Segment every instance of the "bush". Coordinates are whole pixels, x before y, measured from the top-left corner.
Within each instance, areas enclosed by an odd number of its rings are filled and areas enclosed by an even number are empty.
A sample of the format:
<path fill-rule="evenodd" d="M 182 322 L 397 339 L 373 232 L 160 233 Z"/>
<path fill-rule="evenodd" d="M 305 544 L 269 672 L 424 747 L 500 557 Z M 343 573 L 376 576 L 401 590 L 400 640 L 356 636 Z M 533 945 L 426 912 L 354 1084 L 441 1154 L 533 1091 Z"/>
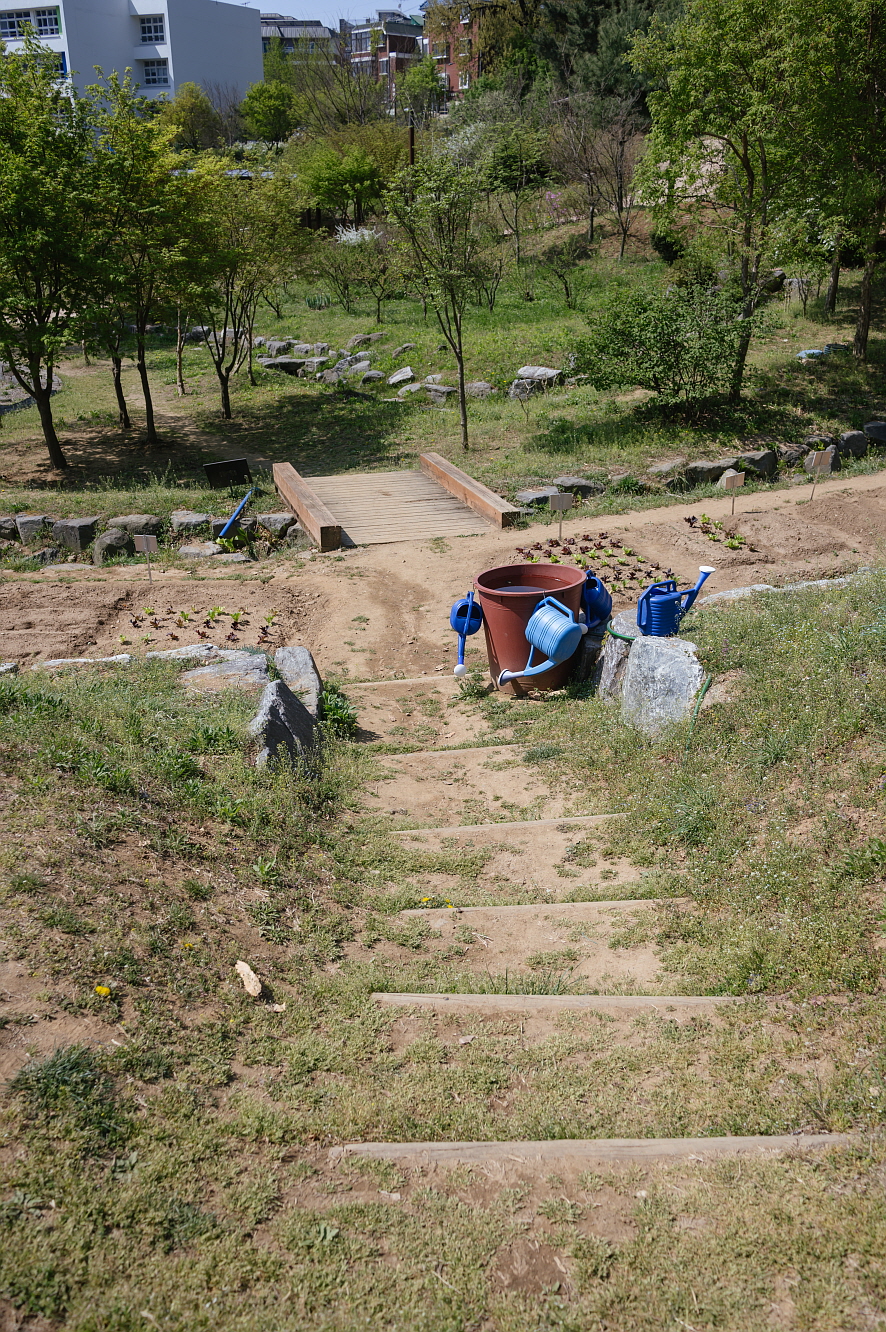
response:
<path fill-rule="evenodd" d="M 575 371 L 586 373 L 591 384 L 598 389 L 639 386 L 652 391 L 665 402 L 695 403 L 729 389 L 741 327 L 736 303 L 728 296 L 695 286 L 687 288 L 671 288 L 665 292 L 617 292 L 592 324 L 590 335 L 575 340 Z"/>

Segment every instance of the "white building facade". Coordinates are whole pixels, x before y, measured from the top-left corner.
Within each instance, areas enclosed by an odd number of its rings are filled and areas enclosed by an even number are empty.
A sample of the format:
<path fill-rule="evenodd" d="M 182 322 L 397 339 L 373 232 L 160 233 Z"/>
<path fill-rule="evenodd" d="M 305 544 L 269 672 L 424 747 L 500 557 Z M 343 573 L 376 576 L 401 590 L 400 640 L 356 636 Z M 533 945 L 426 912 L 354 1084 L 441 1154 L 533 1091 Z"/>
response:
<path fill-rule="evenodd" d="M 145 96 L 174 96 L 176 89 L 187 82 L 236 90 L 241 98 L 250 85 L 263 79 L 263 58 L 260 16 L 258 10 L 219 0 L 61 0 L 60 4 L 0 9 L 0 39 L 14 52 L 29 24 L 40 42 L 59 53 L 61 71 L 71 76 L 78 90 L 96 81 L 95 65 L 107 75 L 115 71 L 122 76 L 127 67 Z"/>

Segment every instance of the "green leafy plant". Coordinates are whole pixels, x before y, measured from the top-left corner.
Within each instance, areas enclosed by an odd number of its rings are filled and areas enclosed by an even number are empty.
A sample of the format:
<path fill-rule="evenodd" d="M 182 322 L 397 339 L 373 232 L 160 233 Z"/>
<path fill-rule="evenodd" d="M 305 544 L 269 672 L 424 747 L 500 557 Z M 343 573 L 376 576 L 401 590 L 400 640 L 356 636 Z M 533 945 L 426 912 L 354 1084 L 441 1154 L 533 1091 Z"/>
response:
<path fill-rule="evenodd" d="M 319 719 L 332 733 L 344 737 L 352 736 L 358 731 L 358 722 L 356 710 L 339 686 L 327 683 L 320 694 L 318 711 Z"/>

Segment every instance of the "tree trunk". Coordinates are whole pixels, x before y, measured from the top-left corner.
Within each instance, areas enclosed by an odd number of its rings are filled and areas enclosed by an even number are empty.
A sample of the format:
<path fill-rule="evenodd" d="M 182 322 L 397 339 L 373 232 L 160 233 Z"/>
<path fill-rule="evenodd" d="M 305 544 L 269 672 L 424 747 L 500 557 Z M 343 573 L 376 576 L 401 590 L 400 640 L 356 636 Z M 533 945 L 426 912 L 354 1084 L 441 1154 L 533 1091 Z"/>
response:
<path fill-rule="evenodd" d="M 835 314 L 840 272 L 840 238 L 837 236 L 829 277 L 823 312 L 830 315 Z"/>
<path fill-rule="evenodd" d="M 122 358 L 118 355 L 112 355 L 112 374 L 114 387 L 118 408 L 118 418 L 121 428 L 125 430 L 130 429 L 132 425 L 122 385 Z"/>
<path fill-rule="evenodd" d="M 176 371 L 176 383 L 178 396 L 186 396 L 186 391 L 183 376 L 183 364 L 184 330 L 182 324 L 181 308 L 178 306 L 177 313 Z"/>
<path fill-rule="evenodd" d="M 456 332 L 456 354 L 458 370 L 458 383 L 462 449 L 466 451 L 469 449 L 464 367 L 461 327 L 459 323 Z"/>
<path fill-rule="evenodd" d="M 247 357 L 247 367 L 248 381 L 251 386 L 256 387 L 257 383 L 254 376 L 253 355 L 254 317 L 254 311 L 253 316 L 249 319 L 247 327 L 248 348 Z"/>
<path fill-rule="evenodd" d="M 886 198 L 882 198 L 879 202 L 869 233 L 862 279 L 859 308 L 853 345 L 854 358 L 865 361 L 867 357 L 867 348 L 871 319 L 873 278 L 877 263 L 876 247 L 886 214 Z"/>
<path fill-rule="evenodd" d="M 36 374 L 32 371 L 32 391 L 38 410 L 44 437 L 52 465 L 59 470 L 67 469 L 68 463 L 62 450 L 54 425 L 51 402 L 52 384 L 52 366 L 47 366 L 47 387 L 43 388 L 38 365 Z"/>
<path fill-rule="evenodd" d="M 159 443 L 156 431 L 152 398 L 145 357 L 145 350 L 143 336 L 140 332 L 137 336 L 137 366 L 142 388 L 146 413 L 146 425 L 147 443 L 151 448 Z"/>
<path fill-rule="evenodd" d="M 232 419 L 232 414 L 229 387 L 229 373 L 219 369 L 217 370 L 220 386 L 223 418 L 227 420 Z"/>
<path fill-rule="evenodd" d="M 747 355 L 752 335 L 752 323 L 749 312 L 745 311 L 740 338 L 737 350 L 729 396 L 730 403 L 736 403 L 740 400 Z"/>
<path fill-rule="evenodd" d="M 588 228 L 587 239 L 590 244 L 594 244 L 595 230 L 595 218 L 596 208 L 595 203 L 591 202 L 589 209 Z"/>

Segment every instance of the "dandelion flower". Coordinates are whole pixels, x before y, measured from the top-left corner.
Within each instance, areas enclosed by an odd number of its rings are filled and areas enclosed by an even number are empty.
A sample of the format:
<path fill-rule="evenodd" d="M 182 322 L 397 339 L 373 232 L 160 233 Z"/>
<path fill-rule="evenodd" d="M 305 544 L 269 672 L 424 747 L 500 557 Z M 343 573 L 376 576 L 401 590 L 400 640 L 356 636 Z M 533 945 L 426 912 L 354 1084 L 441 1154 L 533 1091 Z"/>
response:
<path fill-rule="evenodd" d="M 96 985 L 94 988 L 95 993 L 103 998 L 109 996 L 111 992 L 109 987 L 102 985 Z"/>

